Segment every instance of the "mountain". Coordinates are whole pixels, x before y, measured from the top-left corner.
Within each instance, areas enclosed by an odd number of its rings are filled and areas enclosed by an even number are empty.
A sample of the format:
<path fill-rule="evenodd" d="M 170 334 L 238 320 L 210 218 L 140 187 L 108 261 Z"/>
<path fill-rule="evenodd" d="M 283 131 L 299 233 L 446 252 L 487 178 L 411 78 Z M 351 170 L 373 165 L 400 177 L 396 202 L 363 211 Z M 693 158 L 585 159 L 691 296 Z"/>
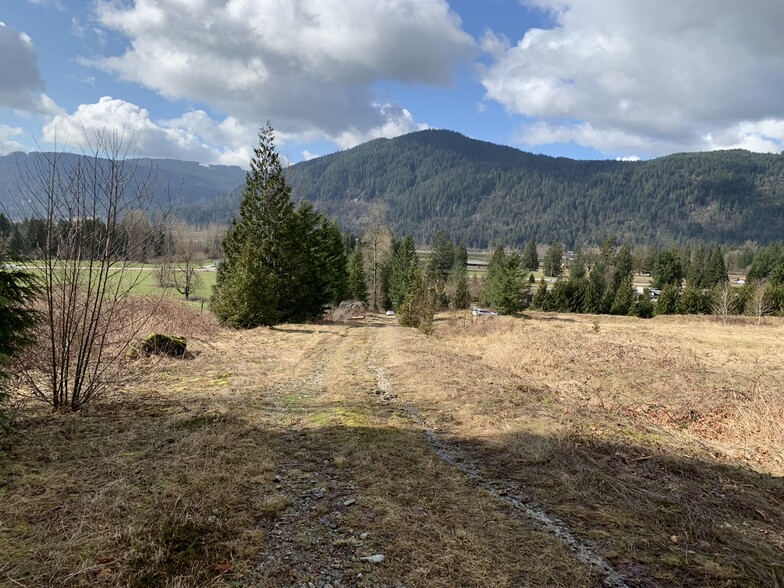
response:
<path fill-rule="evenodd" d="M 177 209 L 182 207 L 187 208 L 207 203 L 211 206 L 225 194 L 243 184 L 245 179 L 245 172 L 239 166 L 203 166 L 197 163 L 170 159 L 158 159 L 140 158 L 125 160 L 125 170 L 134 170 L 131 186 L 149 177 L 151 184 L 155 186 L 156 199 L 165 205 L 169 203 Z M 45 166 L 47 157 L 52 157 L 51 153 L 25 153 L 17 152 L 0 157 L 0 209 L 5 208 L 14 216 L 24 215 L 24 210 L 19 211 L 16 207 L 20 184 L 26 174 L 36 174 L 35 170 Z M 82 156 L 73 154 L 60 154 L 63 170 L 75 164 Z"/>
<path fill-rule="evenodd" d="M 665 243 L 690 239 L 735 245 L 751 239 L 763 244 L 781 239 L 784 234 L 784 155 L 760 154 L 739 150 L 678 154 L 647 161 L 584 161 L 530 154 L 510 147 L 474 140 L 452 131 L 426 130 L 391 139 L 378 139 L 338 153 L 299 163 L 287 169 L 287 176 L 297 197 L 307 198 L 329 215 L 337 217 L 346 228 L 359 231 L 363 215 L 374 202 L 382 201 L 388 206 L 388 220 L 397 235 L 411 234 L 418 244 L 431 243 L 438 230 L 446 230 L 452 237 L 475 247 L 489 247 L 496 242 L 520 246 L 532 235 L 540 243 L 558 239 L 568 244 L 600 243 L 608 233 L 631 243 Z"/>
<path fill-rule="evenodd" d="M 639 162 L 575 160 L 530 154 L 510 147 L 474 140 L 452 131 L 426 130 L 390 139 L 378 139 L 341 152 L 293 165 L 285 170 L 297 199 L 306 198 L 354 233 L 362 232 L 362 219 L 374 203 L 383 202 L 387 208 L 387 220 L 398 236 L 410 234 L 419 245 L 431 244 L 438 230 L 446 230 L 452 238 L 474 247 L 490 247 L 496 242 L 519 247 L 532 235 L 541 244 L 557 238 L 568 245 L 599 244 L 608 234 L 633 244 L 696 240 L 726 245 L 740 244 L 750 240 L 763 244 L 784 239 L 784 155 L 761 154 L 740 150 L 677 154 Z M 156 176 L 159 198 L 170 198 L 180 216 L 193 223 L 228 222 L 238 211 L 245 174 L 239 167 L 207 166 L 176 160 L 130 159 L 138 173 Z M 20 170 L 31 169 L 42 155 L 15 153 L 0 158 L 0 204 L 11 208 Z"/>

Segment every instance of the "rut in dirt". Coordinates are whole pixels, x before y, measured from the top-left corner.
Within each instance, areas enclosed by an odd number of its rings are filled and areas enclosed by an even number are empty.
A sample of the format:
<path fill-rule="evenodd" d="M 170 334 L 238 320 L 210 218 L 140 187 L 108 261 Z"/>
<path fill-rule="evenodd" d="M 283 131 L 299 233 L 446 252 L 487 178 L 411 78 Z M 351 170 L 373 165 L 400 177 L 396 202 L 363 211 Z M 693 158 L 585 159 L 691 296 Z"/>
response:
<path fill-rule="evenodd" d="M 414 405 L 398 397 L 392 386 L 392 381 L 384 368 L 379 361 L 380 332 L 376 331 L 365 362 L 368 369 L 375 374 L 377 388 L 383 398 L 397 404 L 403 414 L 422 429 L 429 444 L 440 458 L 463 473 L 472 481 L 499 500 L 513 507 L 514 511 L 522 514 L 535 523 L 539 527 L 557 539 L 582 563 L 599 573 L 602 585 L 611 588 L 630 588 L 629 579 L 615 569 L 606 559 L 601 556 L 590 542 L 575 535 L 563 521 L 549 514 L 535 502 L 510 493 L 506 489 L 500 488 L 489 481 L 482 475 L 482 464 L 475 461 L 443 440 L 436 430 L 418 410 Z"/>

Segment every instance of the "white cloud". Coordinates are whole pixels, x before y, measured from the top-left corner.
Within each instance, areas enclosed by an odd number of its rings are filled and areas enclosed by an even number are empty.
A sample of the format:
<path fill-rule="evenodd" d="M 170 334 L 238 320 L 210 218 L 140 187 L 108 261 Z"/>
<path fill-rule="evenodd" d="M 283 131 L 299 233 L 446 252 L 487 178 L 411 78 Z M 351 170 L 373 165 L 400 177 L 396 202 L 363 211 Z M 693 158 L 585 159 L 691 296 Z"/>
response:
<path fill-rule="evenodd" d="M 448 84 L 456 59 L 469 56 L 475 46 L 472 38 L 461 30 L 459 18 L 444 0 L 315 0 L 234 0 L 218 3 L 205 0 L 193 0 L 185 6 L 182 0 L 137 0 L 131 3 L 97 0 L 97 15 L 102 26 L 127 36 L 131 44 L 123 54 L 99 59 L 91 63 L 128 81 L 140 83 L 169 98 L 194 101 L 256 125 L 269 119 L 281 133 L 313 133 L 322 137 L 341 137 L 345 145 L 352 137 L 373 136 L 378 132 L 398 132 L 401 117 L 374 106 L 373 84 L 381 78 L 411 84 Z"/>
<path fill-rule="evenodd" d="M 633 151 L 651 156 L 672 150 L 707 149 L 733 143 L 764 150 L 782 149 L 781 134 L 765 137 L 755 125 L 784 119 L 784 39 L 779 30 L 784 18 L 784 3 L 758 0 L 749 5 L 730 0 L 663 0 L 648 3 L 617 0 L 523 0 L 526 5 L 550 12 L 555 24 L 551 29 L 531 29 L 513 47 L 504 47 L 505 40 L 486 35 L 482 45 L 495 60 L 479 72 L 488 99 L 501 103 L 511 113 L 524 115 L 540 122 L 521 132 L 522 138 L 533 142 L 566 137 L 613 155 Z"/>
<path fill-rule="evenodd" d="M 214 122 L 204 111 L 191 111 L 175 119 L 158 121 L 152 120 L 147 110 L 129 102 L 109 97 L 103 97 L 95 104 L 81 104 L 73 114 L 62 112 L 52 117 L 45 125 L 43 131 L 44 141 L 89 149 L 89 141 L 98 132 L 119 132 L 129 141 L 135 154 L 154 157 L 184 159 L 206 163 L 247 166 L 251 156 L 256 137 L 256 128 L 243 125 L 230 116 L 219 122 Z"/>
<path fill-rule="evenodd" d="M 0 72 L 0 107 L 8 108 L 22 111 L 37 112 L 41 110 L 41 95 L 44 86 L 40 74 L 37 61 L 37 54 L 31 38 L 25 33 L 16 31 L 0 22 Z"/>
<path fill-rule="evenodd" d="M 17 151 L 26 151 L 25 147 L 20 143 L 14 140 L 13 137 L 20 137 L 23 133 L 23 129 L 18 127 L 11 127 L 0 123 L 0 156 Z"/>
<path fill-rule="evenodd" d="M 423 130 L 429 127 L 425 124 L 416 122 L 408 110 L 397 105 L 386 103 L 388 104 L 374 104 L 374 108 L 378 111 L 383 122 L 379 126 L 365 130 L 354 128 L 344 131 L 329 138 L 341 148 L 345 149 L 370 140 L 385 137 L 394 137 L 419 130 Z"/>

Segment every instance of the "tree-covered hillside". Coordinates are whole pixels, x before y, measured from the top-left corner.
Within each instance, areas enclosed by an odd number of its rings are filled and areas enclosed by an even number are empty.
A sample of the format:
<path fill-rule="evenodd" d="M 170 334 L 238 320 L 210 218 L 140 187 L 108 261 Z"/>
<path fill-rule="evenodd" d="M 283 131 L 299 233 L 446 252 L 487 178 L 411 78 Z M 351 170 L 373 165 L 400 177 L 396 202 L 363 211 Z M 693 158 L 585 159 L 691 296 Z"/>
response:
<path fill-rule="evenodd" d="M 171 159 L 157 159 L 141 158 L 125 160 L 125 169 L 129 172 L 133 171 L 138 182 L 143 182 L 146 177 L 152 178 L 158 200 L 176 208 L 207 202 L 211 204 L 227 192 L 235 189 L 244 182 L 245 172 L 239 166 L 203 166 L 197 163 Z M 0 157 L 0 208 L 8 211 L 12 217 L 25 216 L 24 206 L 19 210 L 17 199 L 20 184 L 28 174 L 36 174 L 38 169 L 45 168 L 45 158 L 53 157 L 53 153 L 25 153 L 18 152 Z M 64 168 L 68 168 L 82 156 L 74 154 L 60 154 Z"/>
<path fill-rule="evenodd" d="M 456 239 L 476 247 L 487 247 L 497 242 L 521 247 L 531 235 L 541 244 L 557 238 L 568 243 L 600 243 L 607 233 L 632 243 L 643 243 L 696 240 L 729 244 L 753 240 L 763 243 L 781 239 L 784 229 L 784 156 L 752 153 L 741 150 L 673 155 L 645 162 L 581 161 L 530 154 L 508 147 L 474 140 L 454 132 L 429 130 L 390 139 L 379 139 L 339 153 L 296 164 L 286 171 L 296 196 L 309 199 L 349 229 L 359 229 L 360 220 L 370 204 L 381 199 L 388 204 L 388 219 L 397 234 L 411 234 L 419 244 L 430 243 L 439 230 L 445 230 Z"/>

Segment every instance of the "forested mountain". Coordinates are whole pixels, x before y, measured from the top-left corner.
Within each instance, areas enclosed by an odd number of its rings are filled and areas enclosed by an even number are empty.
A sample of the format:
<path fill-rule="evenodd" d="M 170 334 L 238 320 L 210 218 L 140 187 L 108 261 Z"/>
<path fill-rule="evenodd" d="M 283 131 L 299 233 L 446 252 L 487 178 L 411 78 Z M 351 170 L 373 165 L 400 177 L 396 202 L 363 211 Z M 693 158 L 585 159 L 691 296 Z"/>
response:
<path fill-rule="evenodd" d="M 286 170 L 296 196 L 309 199 L 329 215 L 338 217 L 344 226 L 358 231 L 362 215 L 375 200 L 388 204 L 388 220 L 398 235 L 411 234 L 419 245 L 431 242 L 438 230 L 445 230 L 457 241 L 465 241 L 469 246 L 487 247 L 496 242 L 521 247 L 531 235 L 541 244 L 556 238 L 568 244 L 599 243 L 607 233 L 632 243 L 646 243 L 696 240 L 728 244 L 753 240 L 763 243 L 781 239 L 784 234 L 784 156 L 752 153 L 742 150 L 678 154 L 644 162 L 582 161 L 529 154 L 512 148 L 475 140 L 451 131 L 426 130 L 392 139 L 378 139 L 339 153 L 296 164 Z"/>
<path fill-rule="evenodd" d="M 211 207 L 215 201 L 244 182 L 245 172 L 238 166 L 202 166 L 197 163 L 170 159 L 158 159 L 141 158 L 125 160 L 126 171 L 134 170 L 132 185 L 149 177 L 159 200 L 178 208 L 208 202 Z M 18 152 L 0 157 L 0 207 L 4 207 L 13 217 L 24 216 L 24 210 L 17 210 L 19 186 L 23 176 L 36 173 L 36 169 L 46 162 L 44 158 L 53 154 L 41 153 L 25 153 Z M 67 169 L 76 162 L 80 155 L 62 154 L 63 169 Z M 232 214 L 239 205 L 235 203 Z"/>
<path fill-rule="evenodd" d="M 387 220 L 397 235 L 412 235 L 419 246 L 431 244 L 438 230 L 445 230 L 455 241 L 483 249 L 498 243 L 520 248 L 531 236 L 540 244 L 556 239 L 569 245 L 600 244 L 608 233 L 623 242 L 667 244 L 692 240 L 727 245 L 753 240 L 761 244 L 782 240 L 784 233 L 784 155 L 760 154 L 740 150 L 677 154 L 642 162 L 584 161 L 530 154 L 510 147 L 474 140 L 452 131 L 426 130 L 391 139 L 374 140 L 351 149 L 291 166 L 286 171 L 295 199 L 307 198 L 350 231 L 362 232 L 362 220 L 371 205 L 379 201 L 387 205 Z M 155 174 L 159 193 L 169 190 L 181 216 L 193 223 L 228 222 L 238 211 L 244 172 L 239 167 L 201 166 L 190 161 L 139 159 L 138 172 Z M 0 158 L 0 203 L 10 207 L 19 169 L 31 168 L 35 155 L 16 153 Z"/>

